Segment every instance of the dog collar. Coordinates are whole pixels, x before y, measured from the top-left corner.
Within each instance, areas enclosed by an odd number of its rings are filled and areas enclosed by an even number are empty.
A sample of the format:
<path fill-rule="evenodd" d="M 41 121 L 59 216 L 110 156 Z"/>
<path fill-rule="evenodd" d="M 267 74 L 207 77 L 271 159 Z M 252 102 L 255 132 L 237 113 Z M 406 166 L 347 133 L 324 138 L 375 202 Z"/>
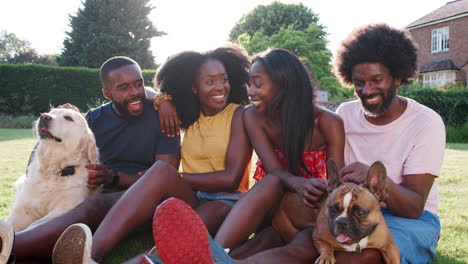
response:
<path fill-rule="evenodd" d="M 70 176 L 75 174 L 75 166 L 69 166 L 65 167 L 62 171 L 61 169 L 60 174 L 62 176 Z"/>

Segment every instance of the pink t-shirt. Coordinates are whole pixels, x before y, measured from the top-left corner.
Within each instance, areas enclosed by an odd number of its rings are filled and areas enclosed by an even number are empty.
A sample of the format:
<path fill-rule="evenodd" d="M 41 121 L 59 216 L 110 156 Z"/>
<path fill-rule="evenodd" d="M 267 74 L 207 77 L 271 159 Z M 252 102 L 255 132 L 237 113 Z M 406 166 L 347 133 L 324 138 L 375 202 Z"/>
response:
<path fill-rule="evenodd" d="M 438 207 L 437 179 L 440 174 L 445 148 L 445 128 L 441 117 L 431 109 L 407 97 L 408 105 L 403 114 L 396 120 L 386 125 L 379 126 L 372 124 L 366 120 L 359 101 L 343 103 L 337 110 L 344 122 L 346 136 L 345 153 L 345 165 L 357 161 L 370 165 L 376 161 L 381 161 L 386 167 L 388 175 L 395 183 L 401 183 L 404 175 L 429 173 L 436 177 L 427 199 L 424 209 L 437 214 Z"/>

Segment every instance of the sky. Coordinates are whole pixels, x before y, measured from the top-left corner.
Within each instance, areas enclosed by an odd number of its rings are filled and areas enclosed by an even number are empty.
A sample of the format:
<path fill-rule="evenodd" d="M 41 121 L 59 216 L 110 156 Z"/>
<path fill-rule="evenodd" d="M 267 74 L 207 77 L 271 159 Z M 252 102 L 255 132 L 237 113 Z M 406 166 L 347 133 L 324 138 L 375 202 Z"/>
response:
<path fill-rule="evenodd" d="M 150 17 L 157 29 L 166 32 L 166 36 L 153 38 L 151 49 L 156 58 L 157 63 L 162 63 L 169 55 L 185 50 L 192 50 L 201 51 L 208 50 L 224 45 L 228 40 L 229 32 L 242 15 L 252 10 L 258 5 L 266 5 L 274 1 L 271 0 L 151 0 L 152 5 L 156 7 L 151 13 Z M 446 4 L 449 0 L 309 0 L 298 1 L 280 0 L 284 3 L 303 3 L 319 16 L 319 23 L 325 26 L 328 33 L 328 47 L 333 54 L 342 40 L 355 28 L 366 24 L 383 22 L 398 28 L 402 28 L 438 8 Z M 63 42 L 66 36 L 65 32 L 70 30 L 69 23 L 69 15 L 75 15 L 77 11 L 82 5 L 81 0 L 1 0 L 2 6 L 0 13 L 0 29 L 16 34 L 20 39 L 27 40 L 41 54 L 52 54 L 61 53 Z"/>

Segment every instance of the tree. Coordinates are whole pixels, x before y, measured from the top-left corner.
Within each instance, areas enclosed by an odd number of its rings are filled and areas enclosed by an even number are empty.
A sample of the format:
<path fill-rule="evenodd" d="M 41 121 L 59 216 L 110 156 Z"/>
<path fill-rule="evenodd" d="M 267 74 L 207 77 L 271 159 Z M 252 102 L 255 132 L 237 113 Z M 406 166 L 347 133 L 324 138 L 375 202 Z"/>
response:
<path fill-rule="evenodd" d="M 284 4 L 277 2 L 265 6 L 260 5 L 248 14 L 244 15 L 231 31 L 230 36 L 231 40 L 235 41 L 245 48 L 250 55 L 255 54 L 265 50 L 270 47 L 279 48 L 284 48 L 296 54 L 312 72 L 318 82 L 325 77 L 331 76 L 331 69 L 330 65 L 331 57 L 331 53 L 327 48 L 326 32 L 323 26 L 318 23 L 318 16 L 308 8 L 301 4 Z"/>
<path fill-rule="evenodd" d="M 318 23 L 318 16 L 307 7 L 302 4 L 285 4 L 278 2 L 273 2 L 272 4 L 264 6 L 265 5 L 260 5 L 250 12 L 244 15 L 236 24 L 231 31 L 229 37 L 231 41 L 236 41 L 240 35 L 246 33 L 250 36 L 253 36 L 256 32 L 261 33 L 267 36 L 271 36 L 279 32 L 281 28 L 290 28 L 294 30 L 298 30 L 303 31 L 308 28 L 311 23 Z"/>
<path fill-rule="evenodd" d="M 6 63 L 14 57 L 31 49 L 31 45 L 28 41 L 19 39 L 14 33 L 9 33 L 3 29 L 0 34 L 0 63 Z"/>
<path fill-rule="evenodd" d="M 71 32 L 67 32 L 68 37 L 64 41 L 64 46 L 62 54 L 58 59 L 59 64 L 65 66 L 80 66 L 97 68 L 108 58 L 119 55 L 128 56 L 134 59 L 144 68 L 155 69 L 154 56 L 150 50 L 151 38 L 166 34 L 164 32 L 158 31 L 148 17 L 151 11 L 154 7 L 149 4 L 150 0 L 83 0 L 83 7 L 78 10 L 76 16 L 70 16 L 70 20 Z"/>
<path fill-rule="evenodd" d="M 30 49 L 20 53 L 9 59 L 8 58 L 8 63 L 17 64 L 42 64 L 46 65 L 57 66 L 58 65 L 56 61 L 57 55 L 49 55 L 47 54 L 39 55 L 35 49 L 32 48 Z"/>

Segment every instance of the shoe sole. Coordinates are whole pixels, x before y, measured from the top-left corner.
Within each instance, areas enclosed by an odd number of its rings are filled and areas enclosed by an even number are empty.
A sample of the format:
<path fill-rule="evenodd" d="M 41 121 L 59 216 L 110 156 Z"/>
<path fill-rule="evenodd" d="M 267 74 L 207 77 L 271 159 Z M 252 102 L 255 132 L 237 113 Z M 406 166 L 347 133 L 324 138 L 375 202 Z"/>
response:
<path fill-rule="evenodd" d="M 90 230 L 86 225 L 82 224 L 75 224 L 70 226 L 65 230 L 57 241 L 54 247 L 52 255 L 52 264 L 90 264 L 90 257 L 92 238 L 92 234 Z"/>
<path fill-rule="evenodd" d="M 181 200 L 174 198 L 170 198 L 159 205 L 153 217 L 153 236 L 157 251 L 161 260 L 166 264 L 213 264 L 210 253 L 210 247 L 208 237 L 208 233 L 203 222 L 192 208 Z"/>
<path fill-rule="evenodd" d="M 10 257 L 13 245 L 14 235 L 14 231 L 12 226 L 5 221 L 1 220 L 3 221 L 0 221 L 0 236 L 2 241 L 0 255 L 0 264 L 8 263 L 7 262 Z"/>

